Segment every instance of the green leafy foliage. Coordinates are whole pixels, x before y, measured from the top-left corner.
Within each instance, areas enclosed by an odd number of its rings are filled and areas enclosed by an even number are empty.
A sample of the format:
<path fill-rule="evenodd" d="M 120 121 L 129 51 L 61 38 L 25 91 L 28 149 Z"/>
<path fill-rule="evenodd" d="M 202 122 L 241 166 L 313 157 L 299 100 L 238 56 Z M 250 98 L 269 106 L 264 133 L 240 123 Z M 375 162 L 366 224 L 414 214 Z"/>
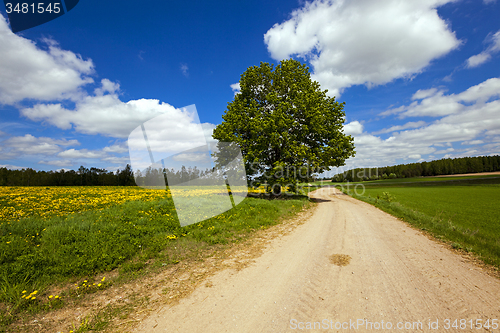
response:
<path fill-rule="evenodd" d="M 339 103 L 333 98 L 327 96 L 327 91 L 322 91 L 318 83 L 311 80 L 308 67 L 293 59 L 281 61 L 275 68 L 273 64 L 263 63 L 258 66 L 249 67 L 240 77 L 240 93 L 236 94 L 233 101 L 229 103 L 224 115 L 222 124 L 218 125 L 214 131 L 213 137 L 219 141 L 236 143 L 241 147 L 248 177 L 257 183 L 278 184 L 285 186 L 295 184 L 299 181 L 307 181 L 315 174 L 330 170 L 330 167 L 343 165 L 346 159 L 354 155 L 353 137 L 343 134 L 343 125 L 345 121 L 344 103 Z"/>

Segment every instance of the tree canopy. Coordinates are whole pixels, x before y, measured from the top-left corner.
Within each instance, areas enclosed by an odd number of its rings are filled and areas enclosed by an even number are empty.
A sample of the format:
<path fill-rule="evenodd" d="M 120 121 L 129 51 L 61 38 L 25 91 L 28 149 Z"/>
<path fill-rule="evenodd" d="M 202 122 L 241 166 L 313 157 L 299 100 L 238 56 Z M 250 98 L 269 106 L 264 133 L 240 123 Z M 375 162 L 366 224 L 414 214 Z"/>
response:
<path fill-rule="evenodd" d="M 247 175 L 251 180 L 271 185 L 278 184 L 285 186 L 310 179 L 312 175 L 328 171 L 332 167 L 345 165 L 345 160 L 355 154 L 352 137 L 343 133 L 343 125 L 345 121 L 344 104 L 336 101 L 334 97 L 327 97 L 327 90 L 321 90 L 318 82 L 311 80 L 308 67 L 296 60 L 290 59 L 281 61 L 277 66 L 263 62 L 258 66 L 249 67 L 241 76 L 239 83 L 240 91 L 228 105 L 223 118 L 223 122 L 215 128 L 213 136 L 216 140 L 236 143 L 240 146 L 244 159 Z"/>

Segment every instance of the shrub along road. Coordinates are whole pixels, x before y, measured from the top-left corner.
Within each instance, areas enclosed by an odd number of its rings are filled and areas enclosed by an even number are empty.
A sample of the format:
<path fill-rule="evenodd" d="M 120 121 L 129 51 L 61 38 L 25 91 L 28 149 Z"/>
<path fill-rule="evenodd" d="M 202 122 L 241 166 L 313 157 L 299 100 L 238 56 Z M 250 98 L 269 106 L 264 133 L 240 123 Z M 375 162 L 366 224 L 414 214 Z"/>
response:
<path fill-rule="evenodd" d="M 136 328 L 137 332 L 283 332 L 303 330 L 311 331 L 367 331 L 407 326 L 404 331 L 471 332 L 494 331 L 500 320 L 500 280 L 487 274 L 480 266 L 448 249 L 445 245 L 434 242 L 418 231 L 409 227 L 403 222 L 370 205 L 342 194 L 334 188 L 323 188 L 309 194 L 320 203 L 309 220 L 284 237 L 274 239 L 259 258 L 251 265 L 239 271 L 226 269 L 219 272 L 177 304 L 165 307 L 153 313 Z M 488 327 L 479 329 L 479 323 Z"/>

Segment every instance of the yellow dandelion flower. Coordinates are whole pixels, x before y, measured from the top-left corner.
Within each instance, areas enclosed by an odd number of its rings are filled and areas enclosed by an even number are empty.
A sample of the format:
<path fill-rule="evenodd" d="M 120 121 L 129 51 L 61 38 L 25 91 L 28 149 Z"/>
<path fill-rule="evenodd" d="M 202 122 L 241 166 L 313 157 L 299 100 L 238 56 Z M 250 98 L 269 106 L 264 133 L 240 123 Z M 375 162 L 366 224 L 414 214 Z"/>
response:
<path fill-rule="evenodd" d="M 57 299 L 61 297 L 58 295 L 55 296 L 56 300 Z"/>
<path fill-rule="evenodd" d="M 50 295 L 49 298 L 50 299 L 54 297 L 53 295 Z"/>
<path fill-rule="evenodd" d="M 33 300 L 37 299 L 36 298 L 36 296 L 34 296 L 30 299 Z"/>
<path fill-rule="evenodd" d="M 28 291 L 24 290 L 22 292 L 23 294 L 27 292 Z"/>

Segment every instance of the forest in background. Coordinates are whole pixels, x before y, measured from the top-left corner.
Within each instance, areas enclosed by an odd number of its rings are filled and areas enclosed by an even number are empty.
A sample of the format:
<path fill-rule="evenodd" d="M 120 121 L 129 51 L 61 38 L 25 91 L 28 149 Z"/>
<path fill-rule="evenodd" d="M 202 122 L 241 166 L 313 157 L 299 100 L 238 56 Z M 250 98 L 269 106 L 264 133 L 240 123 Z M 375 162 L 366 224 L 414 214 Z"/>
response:
<path fill-rule="evenodd" d="M 113 172 L 93 167 L 89 168 L 82 166 L 77 170 L 39 171 L 29 168 L 25 169 L 11 170 L 4 167 L 0 169 L 0 186 L 134 186 L 138 185 L 145 186 L 157 184 L 158 177 L 164 177 L 166 184 L 178 184 L 200 178 L 212 179 L 222 175 L 211 170 L 201 170 L 183 166 L 180 170 L 156 169 L 150 168 L 143 172 L 135 171 L 136 178 L 131 167 L 128 163 L 124 169 Z M 449 158 L 427 162 L 404 164 L 374 168 L 358 168 L 349 170 L 334 176 L 332 182 L 339 182 L 352 181 L 350 182 L 384 179 L 406 178 L 445 175 L 500 171 L 500 156 L 493 156 L 467 157 L 453 159 Z"/>
<path fill-rule="evenodd" d="M 371 180 L 405 178 L 433 176 L 460 174 L 500 171 L 500 156 L 496 155 L 494 156 L 464 157 L 452 159 L 450 158 L 418 163 L 402 164 L 391 166 L 372 168 L 360 168 L 352 169 L 336 175 L 332 179 L 333 182 L 347 182 L 345 181 L 355 182 Z"/>
<path fill-rule="evenodd" d="M 92 167 L 88 168 L 82 166 L 77 170 L 39 171 L 30 168 L 24 169 L 12 170 L 5 168 L 0 168 L 0 186 L 134 186 L 138 185 L 143 186 L 154 185 L 158 184 L 158 177 L 164 177 L 166 184 L 177 184 L 200 178 L 211 178 L 220 176 L 219 173 L 214 173 L 209 170 L 202 171 L 196 168 L 183 167 L 179 170 L 158 169 L 148 168 L 143 172 L 135 171 L 136 178 L 131 167 L 128 163 L 124 169 L 113 172 L 107 170 Z"/>

